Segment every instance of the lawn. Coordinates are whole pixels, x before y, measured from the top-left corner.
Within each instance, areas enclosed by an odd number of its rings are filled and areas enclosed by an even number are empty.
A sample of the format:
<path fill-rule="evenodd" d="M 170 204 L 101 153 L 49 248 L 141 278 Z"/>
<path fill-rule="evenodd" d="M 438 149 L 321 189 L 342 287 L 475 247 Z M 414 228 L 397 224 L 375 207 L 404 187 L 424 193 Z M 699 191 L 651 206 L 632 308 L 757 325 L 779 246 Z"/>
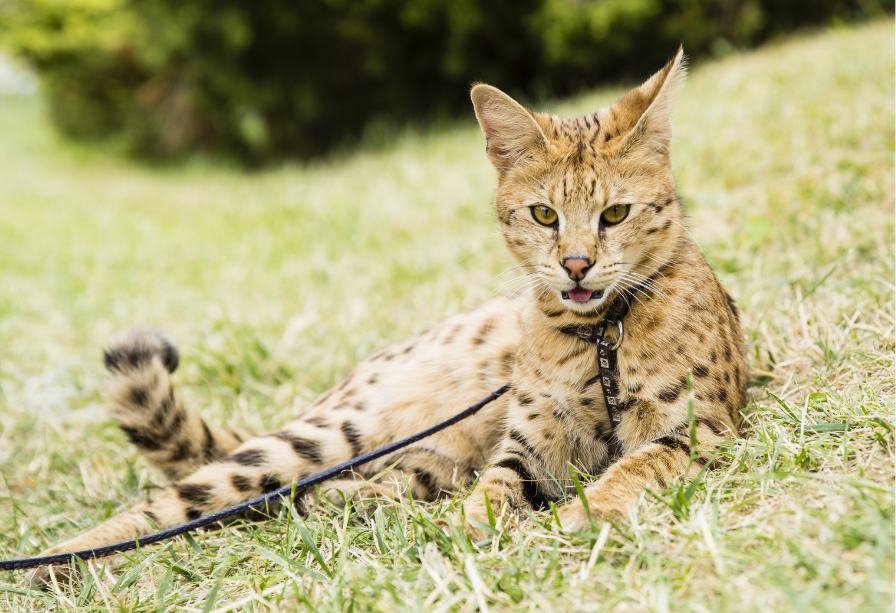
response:
<path fill-rule="evenodd" d="M 893 25 L 887 21 L 811 34 L 695 67 L 678 105 L 673 155 L 681 193 L 689 210 L 691 231 L 742 308 L 753 371 L 750 402 L 744 410 L 744 436 L 724 451 L 730 461 L 691 488 L 686 482 L 645 497 L 625 523 L 600 525 L 590 534 L 564 535 L 542 514 L 487 544 L 471 544 L 450 521 L 459 502 L 382 504 L 374 511 L 326 510 L 302 521 L 285 513 L 279 520 L 186 537 L 130 555 L 116 563 L 92 563 L 80 588 L 47 593 L 29 590 L 21 574 L 0 574 L 0 610 L 124 609 L 503 610 L 892 610 L 894 601 L 894 202 Z M 288 165 L 251 174 L 205 161 L 168 169 L 142 166 L 107 151 L 63 142 L 50 130 L 36 96 L 0 92 L 0 528 L 0 558 L 27 555 L 101 521 L 163 483 L 104 415 L 100 350 L 109 334 L 139 321 L 170 331 L 183 352 L 176 380 L 189 402 L 212 420 L 266 429 L 282 424 L 372 350 L 508 288 L 510 261 L 500 242 L 489 201 L 495 180 L 472 116 L 456 125 L 396 135 L 391 142 L 313 165 Z M 562 113 L 584 112 L 608 103 L 623 90 L 609 87 L 551 106 Z"/>

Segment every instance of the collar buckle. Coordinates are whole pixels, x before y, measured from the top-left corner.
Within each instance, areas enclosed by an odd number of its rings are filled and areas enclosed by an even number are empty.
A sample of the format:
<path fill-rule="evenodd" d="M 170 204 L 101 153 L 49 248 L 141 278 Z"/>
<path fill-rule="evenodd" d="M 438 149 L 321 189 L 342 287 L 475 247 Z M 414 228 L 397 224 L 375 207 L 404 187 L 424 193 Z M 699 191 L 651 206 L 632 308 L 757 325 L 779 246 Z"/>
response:
<path fill-rule="evenodd" d="M 623 341 L 624 337 L 624 328 L 622 319 L 618 319 L 615 321 L 617 333 L 616 335 L 617 337 L 615 342 L 610 348 L 611 351 L 616 351 L 621 345 Z M 605 331 L 604 329 L 601 329 L 599 338 L 603 338 Z M 602 328 L 605 326 L 601 325 L 600 327 Z M 612 321 L 607 323 L 613 323 Z"/>

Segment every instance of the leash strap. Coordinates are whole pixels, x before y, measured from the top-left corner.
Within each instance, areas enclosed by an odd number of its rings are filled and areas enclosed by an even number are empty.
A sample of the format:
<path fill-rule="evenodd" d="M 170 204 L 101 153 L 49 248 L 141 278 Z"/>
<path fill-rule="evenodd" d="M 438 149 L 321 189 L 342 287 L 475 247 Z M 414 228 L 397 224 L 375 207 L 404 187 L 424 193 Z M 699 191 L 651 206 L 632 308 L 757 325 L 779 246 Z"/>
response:
<path fill-rule="evenodd" d="M 242 514 L 248 511 L 263 508 L 272 501 L 282 497 L 289 498 L 299 492 L 406 447 L 449 427 L 473 415 L 508 391 L 511 385 L 505 384 L 481 400 L 449 418 L 417 433 L 355 457 L 320 472 L 280 488 L 211 514 L 132 540 L 124 541 L 94 549 L 70 552 L 47 556 L 4 560 L 0 560 L 0 571 L 22 570 L 44 566 L 69 563 L 76 558 L 84 560 L 99 558 L 132 550 L 202 528 Z"/>
<path fill-rule="evenodd" d="M 624 330 L 620 319 L 617 323 L 620 336 L 614 344 L 605 337 L 606 325 L 601 326 L 600 335 L 597 344 L 598 367 L 601 385 L 608 414 L 614 430 L 619 424 L 622 418 L 618 409 L 619 401 L 619 376 L 617 354 L 616 350 L 619 345 Z"/>
<path fill-rule="evenodd" d="M 623 321 L 630 308 L 630 292 L 626 291 L 619 295 L 609 308 L 603 321 L 595 325 L 566 325 L 558 328 L 562 333 L 569 334 L 596 345 L 597 353 L 598 372 L 606 407 L 610 421 L 614 429 L 619 425 L 621 418 L 619 392 L 619 375 L 617 351 L 622 342 L 624 335 Z M 606 331 L 615 327 L 618 333 L 614 340 L 607 339 Z"/>

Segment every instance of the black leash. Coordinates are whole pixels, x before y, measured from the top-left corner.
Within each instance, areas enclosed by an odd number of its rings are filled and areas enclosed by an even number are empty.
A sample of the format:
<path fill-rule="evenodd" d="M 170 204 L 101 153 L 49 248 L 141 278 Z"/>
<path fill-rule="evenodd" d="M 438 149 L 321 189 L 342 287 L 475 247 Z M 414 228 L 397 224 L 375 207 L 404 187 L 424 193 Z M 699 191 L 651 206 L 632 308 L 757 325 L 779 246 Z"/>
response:
<path fill-rule="evenodd" d="M 47 556 L 5 560 L 0 560 L 0 571 L 22 570 L 43 566 L 69 563 L 76 558 L 84 560 L 99 558 L 132 550 L 202 528 L 265 506 L 280 497 L 289 498 L 294 492 L 298 493 L 347 471 L 375 460 L 408 446 L 449 427 L 473 415 L 508 391 L 511 385 L 505 384 L 478 402 L 453 416 L 429 428 L 338 464 L 323 471 L 225 509 L 134 540 L 124 541 L 94 549 L 71 552 Z"/>

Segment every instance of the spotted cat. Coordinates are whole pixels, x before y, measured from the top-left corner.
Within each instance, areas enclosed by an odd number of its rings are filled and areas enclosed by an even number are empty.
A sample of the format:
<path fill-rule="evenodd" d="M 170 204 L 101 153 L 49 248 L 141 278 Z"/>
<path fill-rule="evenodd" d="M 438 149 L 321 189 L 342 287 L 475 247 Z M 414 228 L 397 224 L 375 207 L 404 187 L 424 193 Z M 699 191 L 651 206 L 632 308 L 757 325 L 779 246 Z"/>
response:
<path fill-rule="evenodd" d="M 735 436 L 739 409 L 744 406 L 747 368 L 737 309 L 686 232 L 670 165 L 671 105 L 685 75 L 681 49 L 665 67 L 605 110 L 571 120 L 530 111 L 491 85 L 474 86 L 471 97 L 498 179 L 495 205 L 503 239 L 531 282 L 518 296 L 497 298 L 368 358 L 294 420 L 272 433 L 255 436 L 244 430 L 215 427 L 185 407 L 171 380 L 178 364 L 177 350 L 163 335 L 136 329 L 114 340 L 105 353 L 113 415 L 124 433 L 173 483 L 124 512 L 44 553 L 84 549 L 135 537 L 229 506 L 436 423 L 510 381 L 511 391 L 468 420 L 328 485 L 330 494 L 394 496 L 405 492 L 425 501 L 473 488 L 462 507 L 468 531 L 478 538 L 489 520 L 488 504 L 509 519 L 556 502 L 562 530 L 579 530 L 593 520 L 624 513 L 647 487 L 661 487 L 707 463 L 720 440 Z M 599 380 L 594 344 L 568 331 L 598 324 L 620 297 L 629 302 L 618 350 L 618 426 L 611 423 Z M 587 506 L 573 496 L 570 466 L 597 478 L 584 489 Z"/>

